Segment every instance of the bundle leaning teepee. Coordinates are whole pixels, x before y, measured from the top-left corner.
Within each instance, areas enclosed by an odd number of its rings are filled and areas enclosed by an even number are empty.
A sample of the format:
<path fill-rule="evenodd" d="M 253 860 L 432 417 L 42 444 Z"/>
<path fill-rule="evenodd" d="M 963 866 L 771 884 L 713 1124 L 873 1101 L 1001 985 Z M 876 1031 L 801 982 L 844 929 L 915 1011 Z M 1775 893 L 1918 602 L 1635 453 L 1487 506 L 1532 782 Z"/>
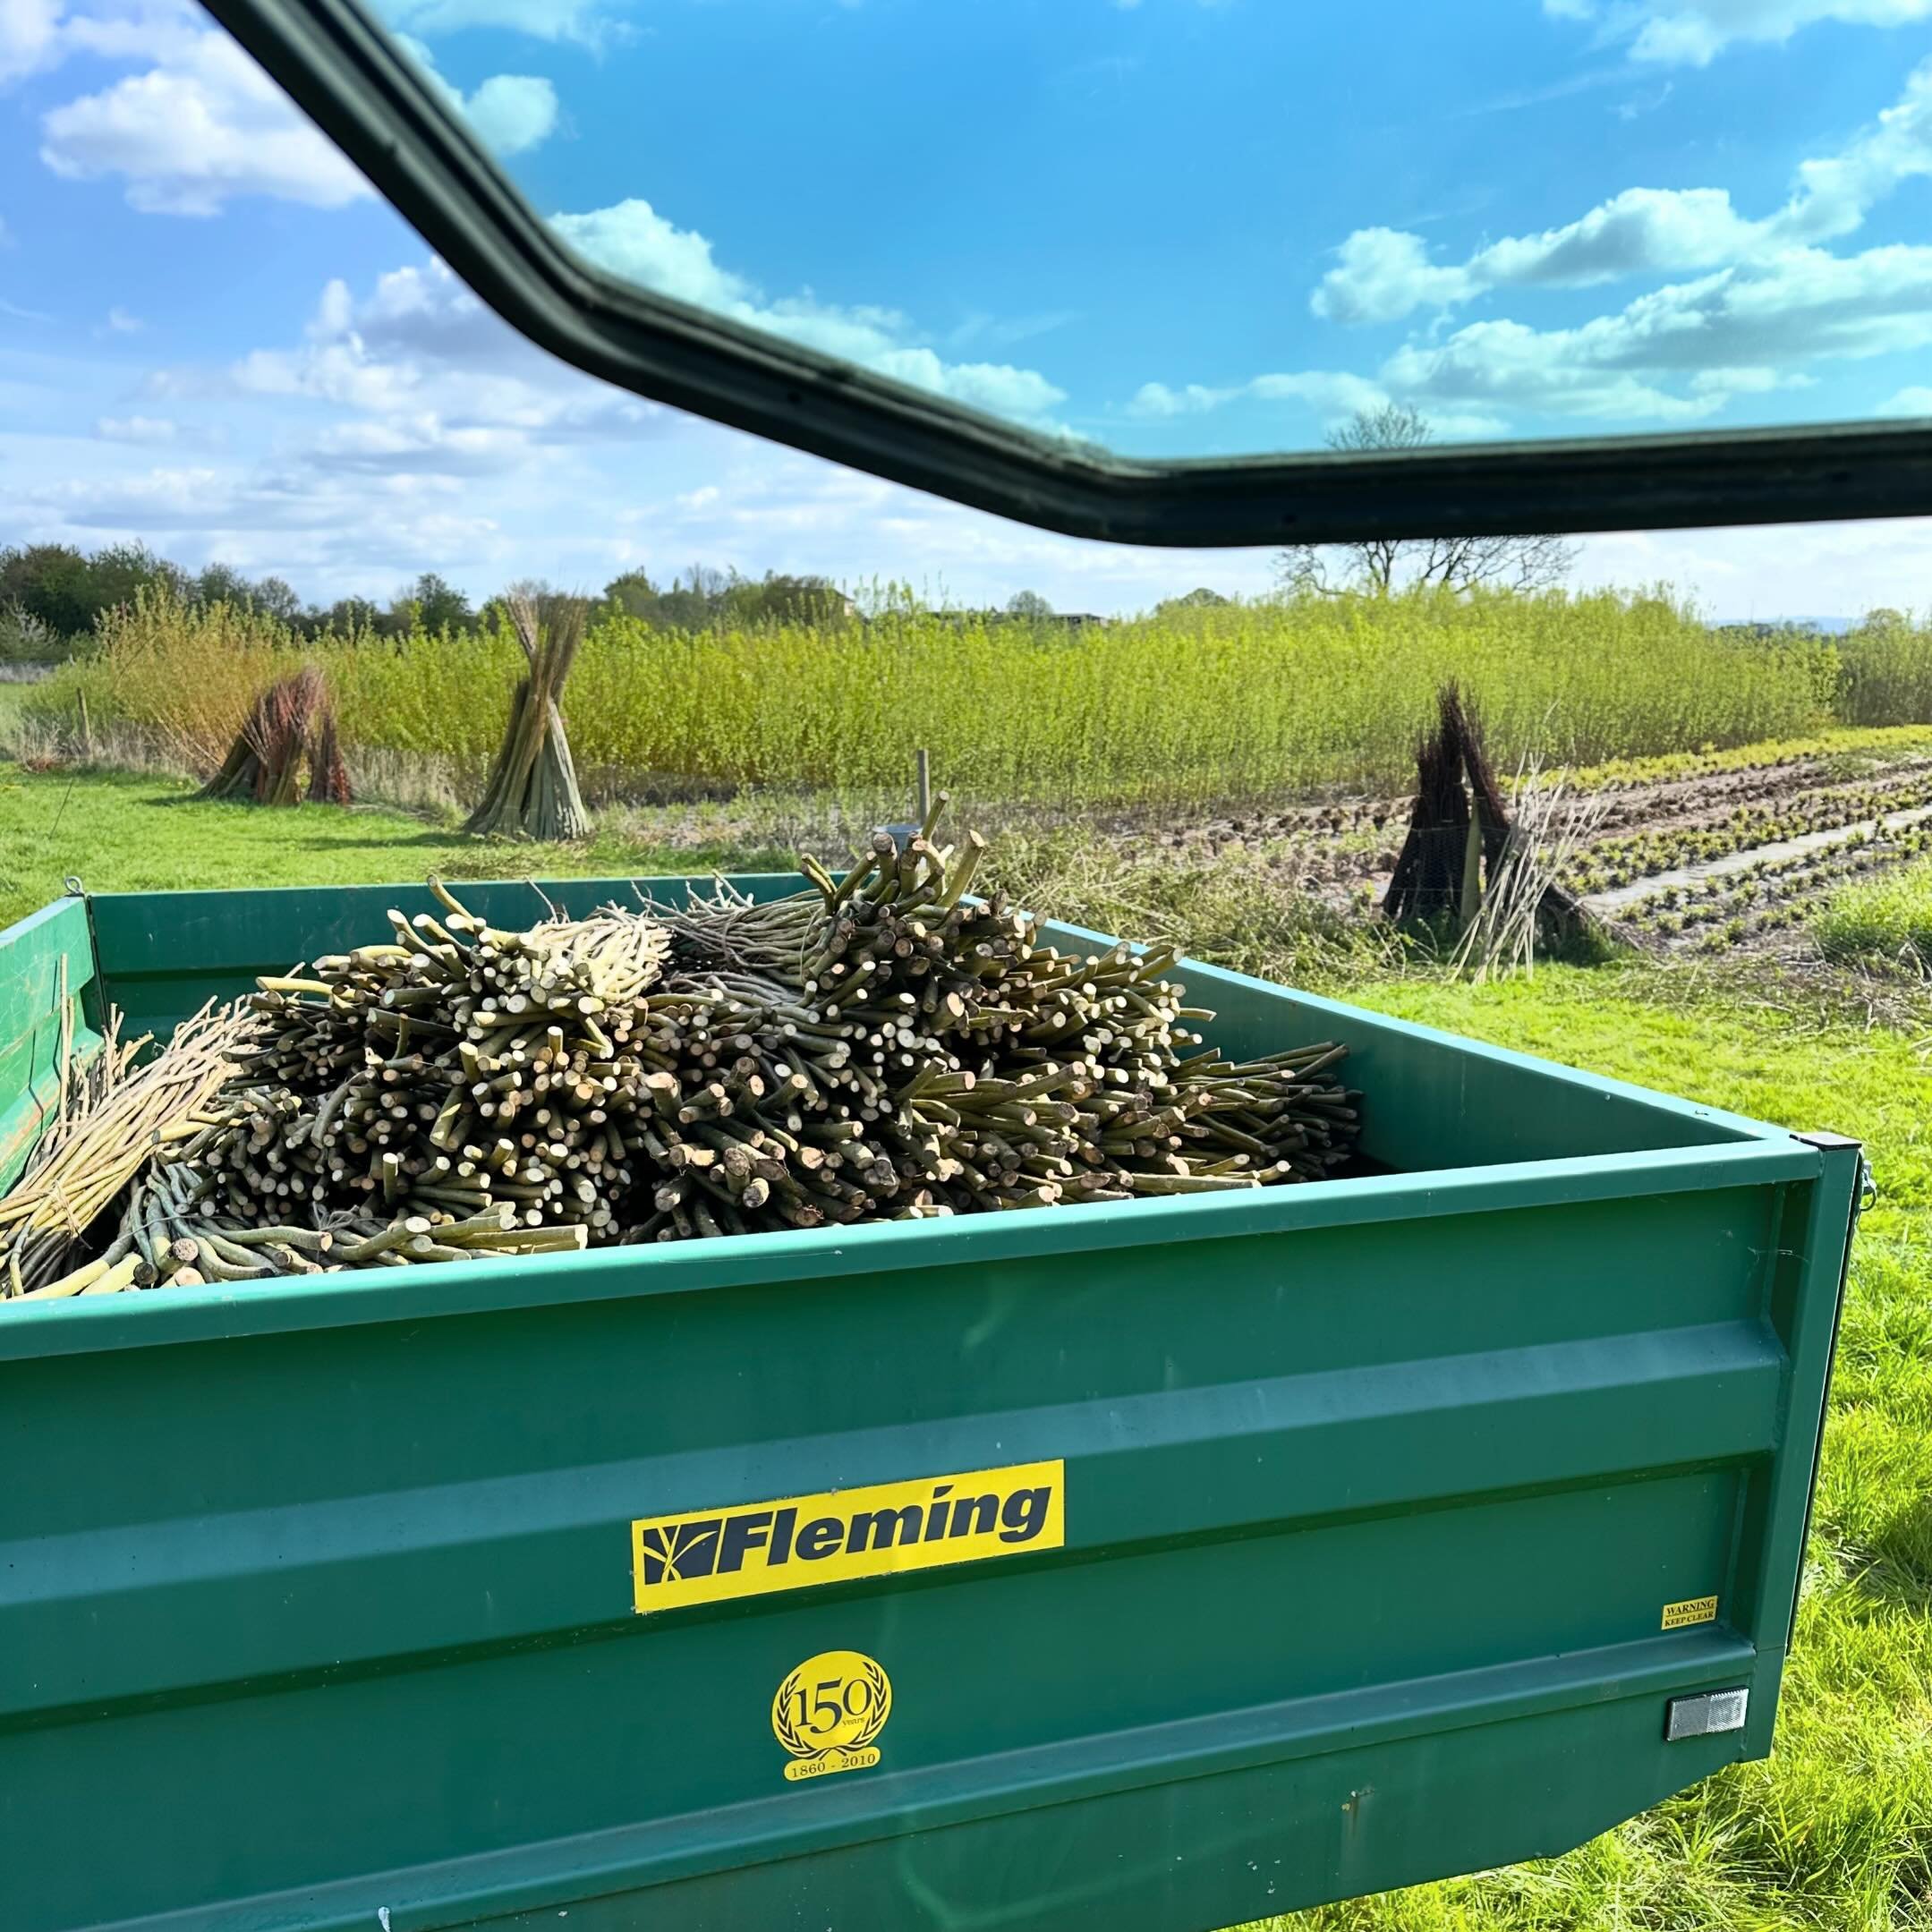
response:
<path fill-rule="evenodd" d="M 1520 863 L 1526 849 L 1486 753 L 1480 716 L 1452 680 L 1438 689 L 1436 728 L 1417 744 L 1417 782 L 1409 830 L 1397 858 L 1383 903 L 1383 914 L 1396 923 L 1448 917 L 1464 935 L 1476 927 L 1486 900 L 1511 871 L 1511 854 Z M 1537 926 L 1551 937 L 1571 937 L 1591 923 L 1579 900 L 1545 865 L 1541 885 L 1528 911 L 1531 939 Z M 1580 820 L 1560 842 L 1566 852 L 1574 847 Z M 1526 878 L 1518 862 L 1511 890 L 1526 890 Z"/>
<path fill-rule="evenodd" d="M 224 762 L 197 796 L 206 799 L 245 801 L 275 805 L 294 804 L 302 798 L 302 774 L 306 764 L 310 777 L 308 796 L 311 802 L 345 804 L 351 802 L 350 783 L 341 753 L 333 698 L 325 677 L 316 667 L 307 666 L 266 687 L 253 701 Z"/>
<path fill-rule="evenodd" d="M 576 839 L 588 835 L 589 820 L 577 783 L 558 699 L 583 634 L 586 608 L 582 600 L 518 588 L 506 594 L 505 604 L 513 631 L 528 663 L 528 676 L 518 685 L 503 742 L 491 769 L 484 796 L 464 828 L 471 832 L 528 838 L 548 841 Z"/>

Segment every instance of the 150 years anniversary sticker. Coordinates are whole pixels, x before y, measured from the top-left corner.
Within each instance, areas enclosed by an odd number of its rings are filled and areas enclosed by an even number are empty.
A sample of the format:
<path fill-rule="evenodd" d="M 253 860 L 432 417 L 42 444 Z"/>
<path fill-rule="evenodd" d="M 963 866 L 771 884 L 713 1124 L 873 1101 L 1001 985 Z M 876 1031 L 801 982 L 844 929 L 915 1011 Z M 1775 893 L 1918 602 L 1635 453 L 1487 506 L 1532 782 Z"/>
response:
<path fill-rule="evenodd" d="M 824 1584 L 988 1560 L 1064 1545 L 1064 1463 L 1055 1460 L 640 1519 L 632 1523 L 634 1608 L 640 1614 Z M 863 1652 L 819 1652 L 789 1672 L 777 1688 L 770 1712 L 772 1731 L 788 1756 L 783 1775 L 794 1782 L 876 1766 L 881 1755 L 876 1741 L 892 1709 L 892 1689 L 883 1665 Z"/>

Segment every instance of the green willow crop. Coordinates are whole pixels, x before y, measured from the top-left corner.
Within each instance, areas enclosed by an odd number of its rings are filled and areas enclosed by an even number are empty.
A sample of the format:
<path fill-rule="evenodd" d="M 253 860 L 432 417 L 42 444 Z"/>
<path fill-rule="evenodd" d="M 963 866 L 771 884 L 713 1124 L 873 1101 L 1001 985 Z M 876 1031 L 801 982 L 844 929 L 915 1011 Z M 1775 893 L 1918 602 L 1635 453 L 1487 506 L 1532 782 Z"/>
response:
<path fill-rule="evenodd" d="M 1441 682 L 1455 677 L 1481 709 L 1494 763 L 1507 775 L 1527 755 L 1579 765 L 1786 737 L 1829 724 L 1840 670 L 1834 646 L 1817 638 L 1744 639 L 1714 632 L 1668 596 L 1491 594 L 1262 601 L 1085 627 L 906 610 L 842 626 L 669 633 L 612 616 L 592 626 L 563 701 L 575 759 L 592 788 L 681 796 L 758 788 L 852 792 L 905 784 L 914 747 L 928 747 L 940 781 L 965 796 L 1068 806 L 1230 802 L 1343 787 L 1394 793 L 1412 783 L 1414 745 Z M 312 660 L 331 678 L 347 748 L 442 754 L 473 776 L 496 749 L 523 662 L 513 642 L 495 632 L 298 640 L 262 619 L 147 601 L 107 617 L 97 652 L 37 690 L 33 709 L 68 716 L 84 689 L 93 719 L 144 725 L 215 758 L 268 672 Z"/>

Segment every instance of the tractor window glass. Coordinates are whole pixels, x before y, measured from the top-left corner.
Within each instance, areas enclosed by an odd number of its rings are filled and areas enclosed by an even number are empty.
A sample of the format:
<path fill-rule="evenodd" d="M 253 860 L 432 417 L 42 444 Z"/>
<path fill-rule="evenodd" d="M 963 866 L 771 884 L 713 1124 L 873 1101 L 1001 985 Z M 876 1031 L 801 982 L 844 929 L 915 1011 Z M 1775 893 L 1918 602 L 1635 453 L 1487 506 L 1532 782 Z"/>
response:
<path fill-rule="evenodd" d="M 1932 174 L 1932 22 L 1922 7 L 1833 0 L 1513 0 L 1275 5 L 1245 0 L 379 0 L 381 17 L 559 236 L 583 257 L 640 285 L 1030 429 L 1133 456 L 1163 458 L 1796 424 L 1932 413 L 1932 248 L 1923 238 Z"/>

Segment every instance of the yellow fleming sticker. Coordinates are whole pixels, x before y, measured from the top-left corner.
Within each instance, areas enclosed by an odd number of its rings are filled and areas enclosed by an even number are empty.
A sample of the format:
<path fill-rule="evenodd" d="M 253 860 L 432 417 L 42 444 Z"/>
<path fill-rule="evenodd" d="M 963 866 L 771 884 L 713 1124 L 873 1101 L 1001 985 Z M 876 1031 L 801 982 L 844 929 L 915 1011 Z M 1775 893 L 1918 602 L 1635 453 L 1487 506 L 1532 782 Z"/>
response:
<path fill-rule="evenodd" d="M 873 1658 L 854 1651 L 836 1650 L 817 1654 L 792 1670 L 780 1683 L 772 1703 L 771 1720 L 775 1735 L 793 1758 L 784 1767 L 785 1779 L 794 1782 L 877 1765 L 881 1755 L 873 1743 L 891 1712 L 892 1691 L 886 1672 Z"/>
<path fill-rule="evenodd" d="M 1667 1631 L 1689 1626 L 1714 1621 L 1717 1615 L 1719 1599 L 1715 1595 L 1664 1605 L 1661 1630 Z"/>
<path fill-rule="evenodd" d="M 1051 1460 L 637 1519 L 632 1524 L 634 1608 L 640 1614 L 749 1596 L 1059 1548 L 1064 1544 L 1064 1464 Z"/>

